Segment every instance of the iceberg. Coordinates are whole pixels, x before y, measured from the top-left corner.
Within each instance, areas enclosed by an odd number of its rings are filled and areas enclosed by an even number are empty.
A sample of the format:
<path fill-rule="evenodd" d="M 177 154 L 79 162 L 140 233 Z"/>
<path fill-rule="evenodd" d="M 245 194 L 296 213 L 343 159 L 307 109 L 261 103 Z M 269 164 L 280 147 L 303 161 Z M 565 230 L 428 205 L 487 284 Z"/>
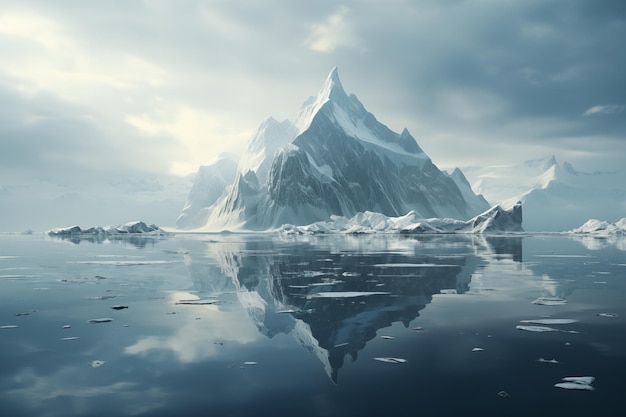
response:
<path fill-rule="evenodd" d="M 148 225 L 141 221 L 133 221 L 118 226 L 92 227 L 87 229 L 83 229 L 77 225 L 50 229 L 47 233 L 49 236 L 60 237 L 79 237 L 83 236 L 90 237 L 105 237 L 112 236 L 135 235 L 148 235 L 155 236 L 166 235 L 169 233 L 155 225 Z"/>
<path fill-rule="evenodd" d="M 623 218 L 614 223 L 593 219 L 589 220 L 579 227 L 569 231 L 569 233 L 579 235 L 606 236 L 612 236 L 617 235 L 622 236 L 626 236 L 626 218 Z"/>
<path fill-rule="evenodd" d="M 277 229 L 286 224 L 301 226 L 328 220 L 333 216 L 349 219 L 362 213 L 376 213 L 388 219 L 410 214 L 412 218 L 467 219 L 489 210 L 490 204 L 481 196 L 475 194 L 462 172 L 457 169 L 452 174 L 439 170 L 406 129 L 398 134 L 376 119 L 363 105 L 355 95 L 346 93 L 334 67 L 317 95 L 306 100 L 298 112 L 294 122 L 287 120 L 280 122 L 271 118 L 262 123 L 249 142 L 247 151 L 240 159 L 233 174 L 234 163 L 223 158 L 200 168 L 185 207 L 177 222 L 178 230 L 209 231 L 264 231 Z M 486 229 L 501 227 L 498 213 L 494 212 L 477 221 Z M 424 228 L 431 227 L 424 221 Z"/>
<path fill-rule="evenodd" d="M 331 216 L 330 220 L 317 222 L 303 226 L 288 224 L 283 225 L 277 230 L 286 234 L 314 234 L 333 233 L 356 234 L 394 233 L 407 234 L 431 234 L 464 233 L 472 234 L 502 232 L 522 232 L 522 207 L 519 201 L 506 211 L 497 205 L 467 221 L 463 221 L 447 218 L 435 218 L 423 219 L 414 210 L 400 217 L 389 217 L 380 213 L 372 212 L 358 213 L 350 218 L 339 216 Z"/>

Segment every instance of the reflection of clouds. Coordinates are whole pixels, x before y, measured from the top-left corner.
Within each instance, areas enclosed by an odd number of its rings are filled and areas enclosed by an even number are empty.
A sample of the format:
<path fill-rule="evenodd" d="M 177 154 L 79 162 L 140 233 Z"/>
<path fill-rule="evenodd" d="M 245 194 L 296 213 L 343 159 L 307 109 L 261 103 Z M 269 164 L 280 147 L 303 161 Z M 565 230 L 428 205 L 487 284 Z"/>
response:
<path fill-rule="evenodd" d="M 140 338 L 136 343 L 125 348 L 124 353 L 131 355 L 146 356 L 153 352 L 164 351 L 172 353 L 179 362 L 186 363 L 193 363 L 223 353 L 218 350 L 218 346 L 210 342 L 212 340 L 216 342 L 252 343 L 261 337 L 244 312 L 237 309 L 231 312 L 221 311 L 218 305 L 190 305 L 180 309 L 177 316 L 183 316 L 184 321 L 182 325 L 173 332 L 163 336 L 148 336 Z M 197 295 L 186 292 L 176 292 L 171 294 L 170 299 L 173 303 L 182 300 L 195 300 L 200 299 Z"/>
<path fill-rule="evenodd" d="M 61 368 L 56 374 L 41 376 L 37 375 L 32 368 L 25 368 L 13 378 L 14 385 L 19 387 L 3 391 L 3 396 L 20 405 L 21 411 L 30 404 L 33 415 L 58 415 L 61 409 L 65 416 L 94 414 L 94 398 L 103 397 L 102 404 L 98 404 L 98 408 L 105 414 L 114 415 L 140 415 L 162 407 L 168 403 L 168 394 L 161 389 L 154 387 L 146 387 L 139 383 L 120 381 L 105 385 L 87 385 L 82 375 L 86 370 L 91 371 L 86 362 L 77 366 Z M 115 397 L 116 401 L 106 401 L 110 397 Z"/>

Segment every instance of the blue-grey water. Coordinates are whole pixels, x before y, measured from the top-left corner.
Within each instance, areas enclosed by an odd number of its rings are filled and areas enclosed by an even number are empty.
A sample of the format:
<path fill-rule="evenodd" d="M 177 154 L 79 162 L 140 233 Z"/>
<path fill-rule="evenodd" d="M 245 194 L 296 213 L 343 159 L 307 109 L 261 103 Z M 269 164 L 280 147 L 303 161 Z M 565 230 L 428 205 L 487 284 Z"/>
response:
<path fill-rule="evenodd" d="M 614 239 L 577 239 L 561 236 L 353 236 L 289 237 L 273 235 L 189 235 L 97 241 L 52 239 L 46 236 L 0 235 L 0 415 L 5 416 L 350 416 L 556 416 L 621 415 L 626 377 L 626 240 Z M 593 376 L 595 381 L 585 389 L 569 390 L 553 386 L 569 376 Z M 522 323 L 522 319 L 574 319 L 571 324 Z M 546 326 L 555 330 L 538 332 L 517 329 L 521 326 Z"/>

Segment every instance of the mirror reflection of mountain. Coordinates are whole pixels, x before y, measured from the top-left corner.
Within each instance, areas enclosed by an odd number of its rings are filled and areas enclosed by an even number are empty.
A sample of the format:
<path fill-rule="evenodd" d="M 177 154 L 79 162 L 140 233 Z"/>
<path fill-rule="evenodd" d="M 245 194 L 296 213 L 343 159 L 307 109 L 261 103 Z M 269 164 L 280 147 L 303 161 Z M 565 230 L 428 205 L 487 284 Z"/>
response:
<path fill-rule="evenodd" d="M 196 290 L 205 294 L 215 294 L 234 291 L 260 332 L 270 338 L 279 333 L 292 334 L 304 348 L 310 351 L 322 362 L 329 377 L 335 382 L 346 357 L 355 362 L 359 353 L 381 328 L 400 321 L 406 328 L 432 300 L 433 295 L 443 291 L 461 293 L 468 291 L 471 277 L 487 256 L 508 257 L 517 262 L 521 261 L 521 239 L 507 239 L 494 237 L 456 236 L 452 238 L 443 236 L 395 237 L 339 236 L 285 238 L 268 235 L 249 239 L 233 236 L 218 242 L 188 241 L 186 262 Z"/>

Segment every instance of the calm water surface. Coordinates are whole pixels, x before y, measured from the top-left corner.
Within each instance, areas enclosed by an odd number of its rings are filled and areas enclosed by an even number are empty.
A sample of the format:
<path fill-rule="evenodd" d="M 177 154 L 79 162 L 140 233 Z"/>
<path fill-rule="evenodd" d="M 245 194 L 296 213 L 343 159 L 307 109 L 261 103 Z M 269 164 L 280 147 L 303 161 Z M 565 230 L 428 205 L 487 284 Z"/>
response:
<path fill-rule="evenodd" d="M 336 236 L 316 237 L 189 235 L 104 241 L 60 240 L 42 236 L 0 235 L 0 409 L 3 416 L 362 416 L 553 416 L 621 415 L 626 377 L 626 240 L 585 239 L 553 236 L 417 236 Z M 553 385 L 570 376 L 594 376 L 593 390 L 564 390 Z M 520 321 L 550 318 L 573 319 L 572 324 L 536 324 Z M 517 329 L 518 325 L 551 327 L 554 331 L 533 332 Z M 541 297 L 559 297 L 555 306 L 532 303 Z"/>

